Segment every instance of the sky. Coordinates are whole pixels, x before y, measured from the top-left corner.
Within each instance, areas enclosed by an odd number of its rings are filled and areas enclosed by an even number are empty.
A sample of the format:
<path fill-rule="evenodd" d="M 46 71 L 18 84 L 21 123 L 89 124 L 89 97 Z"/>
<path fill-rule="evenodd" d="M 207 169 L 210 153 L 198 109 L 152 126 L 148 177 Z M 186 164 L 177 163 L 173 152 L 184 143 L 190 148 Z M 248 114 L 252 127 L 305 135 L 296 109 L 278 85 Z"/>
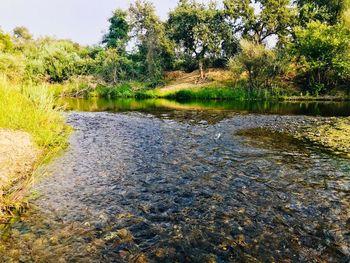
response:
<path fill-rule="evenodd" d="M 117 8 L 126 8 L 134 1 L 112 0 L 0 0 L 0 28 L 7 32 L 11 32 L 17 26 L 24 26 L 28 28 L 35 37 L 44 36 L 52 36 L 62 39 L 70 39 L 84 45 L 90 45 L 97 44 L 101 41 L 103 33 L 108 29 L 108 18 L 112 15 L 112 11 Z M 155 6 L 158 14 L 162 19 L 166 18 L 169 11 L 176 6 L 178 0 L 152 0 Z"/>

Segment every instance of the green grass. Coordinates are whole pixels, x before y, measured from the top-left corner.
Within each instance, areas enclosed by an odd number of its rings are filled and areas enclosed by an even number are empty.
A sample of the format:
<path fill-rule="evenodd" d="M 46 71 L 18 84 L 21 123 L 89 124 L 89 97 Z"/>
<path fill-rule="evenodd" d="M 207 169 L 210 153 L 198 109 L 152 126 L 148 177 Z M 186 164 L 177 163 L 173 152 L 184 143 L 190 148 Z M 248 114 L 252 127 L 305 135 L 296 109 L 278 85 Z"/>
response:
<path fill-rule="evenodd" d="M 277 88 L 273 89 L 262 89 L 250 91 L 247 88 L 239 86 L 234 87 L 205 87 L 197 89 L 192 89 L 190 88 L 177 91 L 172 91 L 162 94 L 163 97 L 171 99 L 182 100 L 261 100 L 276 99 L 282 97 L 283 91 Z"/>
<path fill-rule="evenodd" d="M 123 98 L 137 98 L 141 99 L 152 98 L 165 98 L 179 100 L 262 100 L 282 98 L 290 95 L 289 92 L 278 88 L 270 89 L 262 89 L 250 91 L 246 88 L 238 85 L 234 87 L 224 86 L 220 87 L 212 86 L 196 88 L 190 87 L 178 90 L 169 90 L 161 88 L 148 88 L 147 85 L 140 83 L 124 83 L 111 87 L 99 85 L 94 89 L 89 91 L 81 96 L 79 97 L 98 97 L 110 99 Z M 69 97 L 77 93 L 77 89 L 68 87 L 60 87 L 57 84 L 54 88 L 56 94 L 60 93 L 61 95 Z"/>
<path fill-rule="evenodd" d="M 61 84 L 52 84 L 48 85 L 49 90 L 53 93 L 55 97 L 97 97 L 109 99 L 125 98 L 136 98 L 140 99 L 157 98 L 166 98 L 174 100 L 201 100 L 205 101 L 212 100 L 230 100 L 234 101 L 253 100 L 339 100 L 350 100 L 349 95 L 338 92 L 339 93 L 320 96 L 312 96 L 308 93 L 304 94 L 299 90 L 290 86 L 281 87 L 254 89 L 252 90 L 248 89 L 245 82 L 236 83 L 228 82 L 211 82 L 204 86 L 189 83 L 187 87 L 183 87 L 181 82 L 177 88 L 174 84 L 169 86 L 153 88 L 152 83 L 133 81 L 118 84 L 114 86 L 110 86 L 98 84 L 93 87 L 83 80 Z"/>
<path fill-rule="evenodd" d="M 36 144 L 47 153 L 56 152 L 66 145 L 67 134 L 69 130 L 66 125 L 63 117 L 61 113 L 58 109 L 54 109 L 54 99 L 53 95 L 49 93 L 46 85 L 42 85 L 34 86 L 30 85 L 24 86 L 13 86 L 4 80 L 0 80 L 0 127 L 15 130 L 19 130 L 27 132 L 31 134 Z"/>
<path fill-rule="evenodd" d="M 5 79 L 0 77 L 0 128 L 23 131 L 31 134 L 33 141 L 39 148 L 41 153 L 35 166 L 34 170 L 40 165 L 47 161 L 67 146 L 67 139 L 71 129 L 67 126 L 61 113 L 58 109 L 54 109 L 54 99 L 53 95 L 49 93 L 46 85 L 28 85 L 22 86 L 9 83 Z M 11 214 L 21 208 L 25 198 L 25 193 L 32 181 L 32 176 L 17 174 L 18 178 L 13 181 L 15 185 L 1 186 L 0 190 L 4 190 L 4 195 L 0 196 L 1 201 L 0 205 L 2 212 L 7 211 Z"/>
<path fill-rule="evenodd" d="M 99 86 L 93 91 L 89 93 L 90 98 L 91 97 L 99 97 L 111 99 L 122 98 L 152 98 L 156 97 L 149 92 L 152 91 L 145 86 L 140 83 L 123 83 L 116 86 L 111 87 L 103 86 Z"/>

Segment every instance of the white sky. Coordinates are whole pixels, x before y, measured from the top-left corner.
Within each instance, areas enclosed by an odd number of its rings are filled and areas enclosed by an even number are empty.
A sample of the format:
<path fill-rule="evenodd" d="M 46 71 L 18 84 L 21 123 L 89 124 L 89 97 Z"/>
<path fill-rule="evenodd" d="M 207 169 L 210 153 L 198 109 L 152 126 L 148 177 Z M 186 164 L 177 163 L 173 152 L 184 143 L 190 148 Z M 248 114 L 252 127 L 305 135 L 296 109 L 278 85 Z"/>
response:
<path fill-rule="evenodd" d="M 107 29 L 108 25 L 107 19 L 111 16 L 113 10 L 117 8 L 127 8 L 132 1 L 114 0 L 0 0 L 0 28 L 7 32 L 12 32 L 13 28 L 17 26 L 25 26 L 37 37 L 46 35 L 66 39 L 70 39 L 81 44 L 96 44 L 100 42 L 103 34 Z M 162 19 L 166 18 L 169 11 L 177 5 L 177 0 L 153 0 L 158 13 Z"/>
<path fill-rule="evenodd" d="M 7 32 L 11 32 L 17 26 L 26 26 L 35 37 L 44 36 L 52 36 L 61 39 L 70 39 L 84 45 L 91 45 L 100 43 L 103 35 L 108 29 L 108 20 L 111 16 L 113 11 L 117 8 L 127 9 L 134 0 L 0 0 L 0 28 Z M 168 12 L 177 5 L 178 0 L 150 0 L 155 6 L 158 14 L 163 20 L 166 19 Z M 269 46 L 274 44 L 275 40 L 269 40 Z M 208 2 L 208 0 L 200 0 L 204 2 Z"/>

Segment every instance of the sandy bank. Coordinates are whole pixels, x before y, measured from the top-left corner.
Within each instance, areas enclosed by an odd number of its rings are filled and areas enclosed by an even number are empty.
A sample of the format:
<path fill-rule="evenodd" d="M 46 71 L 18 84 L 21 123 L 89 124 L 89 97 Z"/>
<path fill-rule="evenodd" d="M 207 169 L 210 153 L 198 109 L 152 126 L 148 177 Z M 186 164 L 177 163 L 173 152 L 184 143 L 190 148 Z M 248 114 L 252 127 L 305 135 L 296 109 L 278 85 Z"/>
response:
<path fill-rule="evenodd" d="M 0 218 L 7 214 L 10 207 L 18 201 L 19 201 L 23 194 L 27 180 L 30 176 L 40 153 L 40 151 L 33 143 L 30 134 L 23 132 L 6 130 L 0 129 L 0 207 Z"/>

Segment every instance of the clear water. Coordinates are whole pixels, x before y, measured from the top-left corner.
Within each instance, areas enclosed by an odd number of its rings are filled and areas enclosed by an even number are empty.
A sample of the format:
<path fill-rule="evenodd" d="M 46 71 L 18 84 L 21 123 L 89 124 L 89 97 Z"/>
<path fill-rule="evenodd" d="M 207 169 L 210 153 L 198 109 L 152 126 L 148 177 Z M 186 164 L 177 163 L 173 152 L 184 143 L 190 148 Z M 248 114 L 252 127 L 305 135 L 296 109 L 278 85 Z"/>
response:
<path fill-rule="evenodd" d="M 232 111 L 240 113 L 254 113 L 267 114 L 290 115 L 334 116 L 342 116 L 346 117 L 350 116 L 350 101 L 338 102 L 312 102 L 305 101 L 301 102 L 275 101 L 182 101 L 182 102 L 163 99 L 148 99 L 144 100 L 128 99 L 120 99 L 114 100 L 94 98 L 86 99 L 66 98 L 59 100 L 58 104 L 70 110 L 87 111 L 93 112 L 100 111 L 118 112 L 129 111 L 147 111 L 184 110 L 205 110 Z"/>
<path fill-rule="evenodd" d="M 246 114 L 246 110 L 219 109 L 195 104 L 182 104 L 158 106 L 160 102 L 127 101 L 123 104 L 110 102 L 112 106 L 105 106 L 105 102 L 96 101 L 98 105 L 88 109 L 96 112 L 68 112 L 68 121 L 76 130 L 72 137 L 68 151 L 42 170 L 48 175 L 37 183 L 34 190 L 40 195 L 33 202 L 33 207 L 22 220 L 15 224 L 10 236 L 3 240 L 0 246 L 0 256 L 4 261 L 37 262 L 112 262 L 350 262 L 350 160 L 328 154 L 317 148 L 294 140 L 288 136 L 265 133 L 248 136 L 236 135 L 239 130 L 274 124 L 281 125 L 305 121 L 314 117 L 288 115 L 301 112 L 278 106 L 277 114 L 288 113 L 282 116 L 252 113 Z"/>

